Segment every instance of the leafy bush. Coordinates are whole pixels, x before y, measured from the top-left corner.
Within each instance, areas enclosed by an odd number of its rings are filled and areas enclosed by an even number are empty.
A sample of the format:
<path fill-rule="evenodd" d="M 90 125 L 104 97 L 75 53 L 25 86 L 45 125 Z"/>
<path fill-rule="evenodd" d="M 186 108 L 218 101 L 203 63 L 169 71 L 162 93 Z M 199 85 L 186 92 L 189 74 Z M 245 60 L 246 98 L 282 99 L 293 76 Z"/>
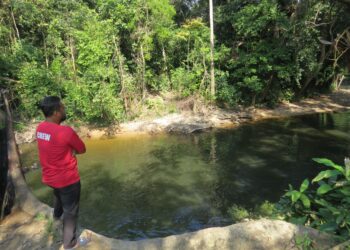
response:
<path fill-rule="evenodd" d="M 274 204 L 268 201 L 264 201 L 263 203 L 255 207 L 254 214 L 259 217 L 263 217 L 272 218 L 274 217 L 276 212 Z"/>
<path fill-rule="evenodd" d="M 124 116 L 124 109 L 122 100 L 117 96 L 114 84 L 102 83 L 80 83 L 66 82 L 66 95 L 64 102 L 67 107 L 67 112 L 68 118 L 81 118 L 86 121 L 91 122 L 101 122 L 102 124 L 106 124 L 117 121 L 121 121 Z"/>
<path fill-rule="evenodd" d="M 231 207 L 229 208 L 227 212 L 230 217 L 234 223 L 235 222 L 241 221 L 244 219 L 253 219 L 268 218 L 275 219 L 278 215 L 277 211 L 274 204 L 268 201 L 264 201 L 263 203 L 256 205 L 254 209 L 250 210 L 248 210 L 241 206 L 235 204 Z"/>
<path fill-rule="evenodd" d="M 53 80 L 51 72 L 47 69 L 42 66 L 39 66 L 35 61 L 30 63 L 25 63 L 21 69 L 20 74 L 20 78 L 21 82 L 17 86 L 17 91 L 21 100 L 20 109 L 20 113 L 28 115 L 32 117 L 38 115 L 38 111 L 37 104 L 44 96 L 49 95 L 55 95 L 60 96 L 61 91 L 61 87 Z"/>
<path fill-rule="evenodd" d="M 197 80 L 194 73 L 192 71 L 188 71 L 185 69 L 181 67 L 179 67 L 172 71 L 172 77 L 173 85 L 174 89 L 180 92 L 182 96 L 186 97 L 190 95 L 194 92 L 194 90 L 198 89 L 198 85 Z"/>
<path fill-rule="evenodd" d="M 233 85 L 228 84 L 228 72 L 218 71 L 216 73 L 217 94 L 217 101 L 221 102 L 226 103 L 230 106 L 232 106 L 236 105 L 239 99 L 237 91 Z"/>
<path fill-rule="evenodd" d="M 315 158 L 313 160 L 328 167 L 329 169 L 322 171 L 312 180 L 311 185 L 308 179 L 304 180 L 299 189 L 294 189 L 291 185 L 288 192 L 282 197 L 277 207 L 280 213 L 284 215 L 286 220 L 294 223 L 307 225 L 325 232 L 334 233 L 345 238 L 349 238 L 350 232 L 350 166 L 349 159 L 345 159 L 345 167 L 338 165 L 327 159 Z"/>
<path fill-rule="evenodd" d="M 250 216 L 249 212 L 244 208 L 240 206 L 236 205 L 234 205 L 228 209 L 228 213 L 231 218 L 234 222 L 240 221 L 246 218 L 249 218 Z"/>

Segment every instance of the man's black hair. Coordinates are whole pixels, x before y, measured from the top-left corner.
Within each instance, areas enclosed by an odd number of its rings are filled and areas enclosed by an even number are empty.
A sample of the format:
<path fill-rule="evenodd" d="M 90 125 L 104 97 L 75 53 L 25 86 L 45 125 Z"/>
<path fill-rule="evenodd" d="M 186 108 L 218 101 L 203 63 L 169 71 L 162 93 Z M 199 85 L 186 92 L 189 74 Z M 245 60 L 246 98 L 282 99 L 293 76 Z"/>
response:
<path fill-rule="evenodd" d="M 45 117 L 49 117 L 52 116 L 55 111 L 59 111 L 60 107 L 60 103 L 61 101 L 59 97 L 55 96 L 46 96 L 46 97 L 42 99 L 39 105 L 39 107 L 42 111 L 43 112 Z"/>

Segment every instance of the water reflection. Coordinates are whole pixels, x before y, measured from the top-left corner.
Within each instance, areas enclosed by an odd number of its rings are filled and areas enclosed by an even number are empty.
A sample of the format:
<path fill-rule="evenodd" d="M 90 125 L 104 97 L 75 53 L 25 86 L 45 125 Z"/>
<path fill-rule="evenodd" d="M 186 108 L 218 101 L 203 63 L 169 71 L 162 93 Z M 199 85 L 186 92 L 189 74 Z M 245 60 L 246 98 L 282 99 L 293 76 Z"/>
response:
<path fill-rule="evenodd" d="M 328 114 L 304 116 L 283 120 L 271 120 L 243 126 L 229 131 L 213 131 L 209 133 L 180 136 L 142 136 L 99 141 L 87 141 L 88 154 L 79 156 L 82 184 L 81 211 L 80 220 L 82 225 L 101 233 L 115 238 L 136 239 L 158 237 L 230 223 L 226 213 L 228 208 L 235 204 L 252 208 L 266 200 L 276 202 L 289 184 L 298 185 L 305 178 L 314 176 L 321 168 L 310 160 L 314 157 L 326 157 L 341 164 L 345 155 L 349 154 L 350 145 L 349 132 L 350 113 L 332 115 Z M 39 198 L 49 203 L 51 199 L 51 191 L 40 184 L 40 173 L 36 171 L 27 174 L 27 180 Z M 35 158 L 35 146 L 23 148 L 28 165 Z"/>

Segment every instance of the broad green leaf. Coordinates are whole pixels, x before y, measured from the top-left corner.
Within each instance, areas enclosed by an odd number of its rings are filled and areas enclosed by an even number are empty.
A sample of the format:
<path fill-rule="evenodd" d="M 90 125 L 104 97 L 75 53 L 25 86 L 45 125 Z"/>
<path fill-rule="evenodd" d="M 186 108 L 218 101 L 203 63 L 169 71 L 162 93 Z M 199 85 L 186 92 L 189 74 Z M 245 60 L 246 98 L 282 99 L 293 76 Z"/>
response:
<path fill-rule="evenodd" d="M 291 199 L 294 204 L 300 197 L 301 195 L 301 193 L 295 190 L 294 190 L 292 191 L 291 192 Z"/>
<path fill-rule="evenodd" d="M 317 182 L 323 179 L 328 178 L 342 174 L 339 171 L 335 170 L 325 170 L 327 171 L 322 171 L 311 181 L 313 182 Z"/>
<path fill-rule="evenodd" d="M 340 188 L 339 191 L 340 192 L 344 195 L 346 196 L 350 196 L 350 187 L 346 187 L 344 188 Z"/>
<path fill-rule="evenodd" d="M 329 222 L 324 224 L 319 227 L 319 230 L 327 232 L 335 232 L 336 228 L 337 230 L 338 225 L 333 221 L 334 222 Z"/>
<path fill-rule="evenodd" d="M 304 192 L 309 186 L 309 180 L 307 179 L 305 179 L 301 185 L 300 188 L 300 192 Z"/>
<path fill-rule="evenodd" d="M 304 206 L 304 207 L 309 208 L 310 208 L 310 200 L 305 194 L 301 194 L 300 199 L 302 202 Z"/>
<path fill-rule="evenodd" d="M 322 199 L 315 199 L 315 203 L 316 203 L 322 206 L 327 207 L 330 205 L 326 200 Z"/>
<path fill-rule="evenodd" d="M 345 171 L 343 167 L 336 164 L 330 160 L 329 159 L 321 158 L 313 158 L 314 161 L 321 164 L 331 167 L 339 171 L 344 174 L 345 174 Z"/>
<path fill-rule="evenodd" d="M 350 197 L 345 197 L 347 198 L 343 198 L 342 202 L 346 202 L 346 203 L 350 204 Z"/>
<path fill-rule="evenodd" d="M 333 189 L 330 185 L 326 184 L 321 185 L 317 190 L 317 194 L 319 195 L 322 195 L 328 192 Z"/>
<path fill-rule="evenodd" d="M 318 212 L 319 216 L 322 218 L 324 219 L 322 220 L 331 220 L 333 219 L 333 215 L 331 211 L 330 211 L 328 207 L 326 208 L 320 208 Z"/>
<path fill-rule="evenodd" d="M 304 225 L 307 219 L 307 216 L 302 216 L 304 217 L 294 217 L 290 218 L 290 219 L 289 221 L 294 224 L 300 225 Z"/>

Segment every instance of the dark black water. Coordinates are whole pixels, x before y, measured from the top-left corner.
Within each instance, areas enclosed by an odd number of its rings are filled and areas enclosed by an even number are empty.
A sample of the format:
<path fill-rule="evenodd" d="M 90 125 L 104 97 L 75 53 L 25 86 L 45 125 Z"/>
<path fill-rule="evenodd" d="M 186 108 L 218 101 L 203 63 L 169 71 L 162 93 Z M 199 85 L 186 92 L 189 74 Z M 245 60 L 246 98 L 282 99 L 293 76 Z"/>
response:
<path fill-rule="evenodd" d="M 111 237 L 126 239 L 137 239 L 158 237 L 192 231 L 207 227 L 231 224 L 226 210 L 234 204 L 250 209 L 266 200 L 276 202 L 290 184 L 298 187 L 304 178 L 312 178 L 323 168 L 310 160 L 315 157 L 326 157 L 342 165 L 344 157 L 350 155 L 350 112 L 339 114 L 317 114 L 278 120 L 269 120 L 242 126 L 232 130 L 213 131 L 208 133 L 179 136 L 161 135 L 153 136 L 122 137 L 109 140 L 86 140 L 88 154 L 79 157 L 82 189 L 80 223 L 84 226 Z M 40 183 L 40 171 L 32 171 L 27 176 L 28 182 L 38 197 L 49 204 L 52 198 L 51 191 Z M 31 164 L 36 157 L 35 145 L 22 148 L 25 164 Z"/>

